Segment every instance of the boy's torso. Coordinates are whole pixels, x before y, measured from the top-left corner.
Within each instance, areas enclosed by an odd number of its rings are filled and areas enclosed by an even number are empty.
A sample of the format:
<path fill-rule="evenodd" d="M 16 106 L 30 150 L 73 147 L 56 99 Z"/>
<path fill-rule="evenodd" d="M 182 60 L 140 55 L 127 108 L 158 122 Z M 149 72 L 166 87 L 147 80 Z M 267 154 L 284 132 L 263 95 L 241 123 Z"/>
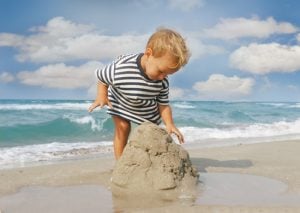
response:
<path fill-rule="evenodd" d="M 133 55 L 129 55 L 121 57 L 117 62 L 116 60 L 115 67 L 113 89 L 122 95 L 131 100 L 143 100 L 156 99 L 160 92 L 163 88 L 163 81 L 159 80 L 154 81 L 147 78 L 141 69 L 140 62 L 140 54 Z"/>

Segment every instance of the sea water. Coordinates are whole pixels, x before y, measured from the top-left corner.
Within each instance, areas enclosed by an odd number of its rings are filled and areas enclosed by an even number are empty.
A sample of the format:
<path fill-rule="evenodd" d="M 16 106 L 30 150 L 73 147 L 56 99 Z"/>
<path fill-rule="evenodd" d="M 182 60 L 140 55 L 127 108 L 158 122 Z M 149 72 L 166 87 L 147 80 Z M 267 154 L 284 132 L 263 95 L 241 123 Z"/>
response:
<path fill-rule="evenodd" d="M 114 124 L 111 118 L 106 112 L 105 108 L 95 110 L 92 114 L 87 111 L 92 102 L 87 100 L 0 100 L 0 168 L 25 166 L 29 163 L 53 161 L 95 156 L 112 152 L 112 144 Z M 177 126 L 184 135 L 186 147 L 201 147 L 224 146 L 239 144 L 265 142 L 284 140 L 295 140 L 300 139 L 300 103 L 290 102 L 222 102 L 184 101 L 173 101 L 169 104 L 172 106 L 174 120 Z"/>

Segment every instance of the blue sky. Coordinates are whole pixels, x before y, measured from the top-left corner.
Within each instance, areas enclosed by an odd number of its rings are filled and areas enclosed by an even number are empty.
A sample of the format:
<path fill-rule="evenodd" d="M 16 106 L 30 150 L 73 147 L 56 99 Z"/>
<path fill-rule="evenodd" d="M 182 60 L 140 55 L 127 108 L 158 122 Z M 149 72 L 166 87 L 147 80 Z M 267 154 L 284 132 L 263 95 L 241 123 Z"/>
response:
<path fill-rule="evenodd" d="M 9 0 L 0 0 L 0 99 L 93 99 L 96 91 L 94 70 L 103 66 L 121 54 L 143 52 L 148 37 L 160 26 L 169 27 L 178 31 L 185 37 L 193 56 L 187 65 L 175 75 L 170 76 L 170 95 L 172 99 L 242 101 L 300 101 L 300 18 L 299 14 L 300 2 L 295 0 L 179 0 L 105 0 L 57 0 L 47 1 L 29 0 L 25 1 Z"/>

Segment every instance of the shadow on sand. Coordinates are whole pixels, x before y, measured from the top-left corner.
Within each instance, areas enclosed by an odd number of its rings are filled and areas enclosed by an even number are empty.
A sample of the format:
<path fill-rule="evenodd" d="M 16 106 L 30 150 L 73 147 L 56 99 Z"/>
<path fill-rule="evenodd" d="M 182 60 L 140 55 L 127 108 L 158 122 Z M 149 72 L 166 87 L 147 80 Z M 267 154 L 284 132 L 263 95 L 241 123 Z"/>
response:
<path fill-rule="evenodd" d="M 232 168 L 247 168 L 253 166 L 253 165 L 252 161 L 248 160 L 228 160 L 222 161 L 213 159 L 203 158 L 191 158 L 192 164 L 197 168 L 198 172 L 205 172 L 206 174 L 207 170 L 205 170 L 209 167 L 215 167 Z"/>

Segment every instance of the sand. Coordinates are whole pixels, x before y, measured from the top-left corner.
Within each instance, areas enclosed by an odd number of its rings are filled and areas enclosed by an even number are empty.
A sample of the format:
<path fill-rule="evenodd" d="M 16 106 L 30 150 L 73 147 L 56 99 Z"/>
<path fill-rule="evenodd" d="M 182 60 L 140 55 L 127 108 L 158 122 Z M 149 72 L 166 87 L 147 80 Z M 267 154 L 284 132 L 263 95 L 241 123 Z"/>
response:
<path fill-rule="evenodd" d="M 144 200 L 137 198 L 133 200 L 125 200 L 115 199 L 110 192 L 110 179 L 115 162 L 112 155 L 108 156 L 82 160 L 75 160 L 68 162 L 12 169 L 0 170 L 0 207 L 1 213 L 10 212 L 31 212 L 39 208 L 44 210 L 43 212 L 159 212 L 300 212 L 300 141 L 283 141 L 266 143 L 233 146 L 227 147 L 188 149 L 193 164 L 200 172 L 199 195 L 196 200 L 181 199 L 177 202 L 170 203 L 162 201 Z"/>
<path fill-rule="evenodd" d="M 112 174 L 111 187 L 112 194 L 117 197 L 123 197 L 127 196 L 134 197 L 147 197 L 152 196 L 155 198 L 161 197 L 161 199 L 176 199 L 184 194 L 184 196 L 196 197 L 197 191 L 195 190 L 198 180 L 198 173 L 197 168 L 193 167 L 187 151 L 181 146 L 175 143 L 166 130 L 150 122 L 144 122 L 133 130 L 126 146 L 119 160 L 117 161 Z"/>

